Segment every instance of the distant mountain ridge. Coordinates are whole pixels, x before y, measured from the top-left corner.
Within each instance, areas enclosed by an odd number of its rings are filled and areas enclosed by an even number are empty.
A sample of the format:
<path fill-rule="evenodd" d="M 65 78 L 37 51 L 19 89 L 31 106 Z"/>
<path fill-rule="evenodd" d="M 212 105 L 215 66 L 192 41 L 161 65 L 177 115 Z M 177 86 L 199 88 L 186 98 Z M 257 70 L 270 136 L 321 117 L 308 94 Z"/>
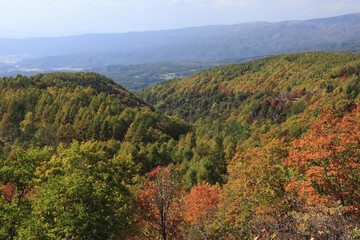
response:
<path fill-rule="evenodd" d="M 301 21 L 288 21 L 272 23 L 264 22 L 243 23 L 234 25 L 210 26 L 158 31 L 136 32 L 113 34 L 89 34 L 79 36 L 48 38 L 10 39 L 0 39 L 0 56 L 12 55 L 28 55 L 34 57 L 16 63 L 17 67 L 28 69 L 37 68 L 46 70 L 65 67 L 76 68 L 84 68 L 114 64 L 140 64 L 166 61 L 175 62 L 208 62 L 231 58 L 240 58 L 304 51 L 330 51 L 339 52 L 348 51 L 355 52 L 360 51 L 360 13 L 341 16 Z"/>

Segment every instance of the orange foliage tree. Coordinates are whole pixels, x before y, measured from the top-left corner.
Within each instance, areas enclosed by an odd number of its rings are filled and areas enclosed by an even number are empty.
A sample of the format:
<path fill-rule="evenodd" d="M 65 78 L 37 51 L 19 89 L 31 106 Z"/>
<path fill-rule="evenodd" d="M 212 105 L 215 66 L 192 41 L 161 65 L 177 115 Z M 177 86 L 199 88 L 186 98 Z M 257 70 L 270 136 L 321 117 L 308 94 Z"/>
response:
<path fill-rule="evenodd" d="M 229 234 L 240 236 L 247 238 L 257 235 L 259 232 L 257 228 L 263 228 L 264 224 L 272 220 L 270 220 L 287 211 L 288 205 L 286 198 L 285 185 L 288 180 L 286 170 L 280 161 L 287 156 L 287 146 L 280 140 L 271 140 L 263 143 L 264 147 L 253 147 L 237 153 L 228 167 L 229 177 L 228 183 L 224 187 L 224 191 L 229 201 L 226 212 L 226 221 Z"/>
<path fill-rule="evenodd" d="M 188 235 L 188 238 L 195 239 L 201 239 L 199 238 L 208 239 L 216 234 L 214 230 L 217 228 L 218 218 L 218 214 L 220 210 L 219 197 L 220 191 L 219 187 L 214 185 L 212 186 L 206 183 L 201 183 L 191 189 L 190 193 L 185 197 L 185 207 L 184 218 L 187 223 L 190 227 Z"/>
<path fill-rule="evenodd" d="M 180 178 L 176 170 L 171 165 L 165 168 L 159 166 L 149 173 L 149 179 L 144 183 L 142 192 L 139 195 L 136 201 L 136 209 L 138 216 L 138 223 L 137 227 L 139 227 L 141 232 L 142 239 L 157 239 L 162 238 L 163 240 L 172 239 L 179 239 L 182 233 L 181 226 L 183 219 L 181 208 L 182 194 L 180 182 Z"/>
<path fill-rule="evenodd" d="M 357 108 L 347 113 L 342 117 L 337 116 L 331 111 L 322 114 L 319 120 L 313 123 L 311 131 L 309 135 L 293 142 L 293 146 L 289 153 L 289 157 L 283 162 L 288 166 L 294 168 L 294 176 L 288 187 L 297 190 L 300 198 L 309 203 L 333 203 L 338 200 L 344 206 L 354 207 L 359 209 L 360 205 L 360 110 Z"/>

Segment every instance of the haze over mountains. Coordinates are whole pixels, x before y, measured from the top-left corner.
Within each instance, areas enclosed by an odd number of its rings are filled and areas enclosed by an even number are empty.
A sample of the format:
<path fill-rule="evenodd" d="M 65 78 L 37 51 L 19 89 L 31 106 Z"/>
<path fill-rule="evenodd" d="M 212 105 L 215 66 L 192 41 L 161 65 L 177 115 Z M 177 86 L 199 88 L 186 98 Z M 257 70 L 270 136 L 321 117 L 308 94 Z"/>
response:
<path fill-rule="evenodd" d="M 80 70 L 112 64 L 140 64 L 162 62 L 211 62 L 234 58 L 245 58 L 283 53 L 305 51 L 327 51 L 340 52 L 345 51 L 356 52 L 360 51 L 360 13 L 342 16 L 302 21 L 291 21 L 271 23 L 265 22 L 242 23 L 235 25 L 208 26 L 169 30 L 110 34 L 89 34 L 80 36 L 45 38 L 11 39 L 0 39 L 0 71 L 4 75 L 24 71 L 40 72 L 45 71 L 57 71 Z"/>

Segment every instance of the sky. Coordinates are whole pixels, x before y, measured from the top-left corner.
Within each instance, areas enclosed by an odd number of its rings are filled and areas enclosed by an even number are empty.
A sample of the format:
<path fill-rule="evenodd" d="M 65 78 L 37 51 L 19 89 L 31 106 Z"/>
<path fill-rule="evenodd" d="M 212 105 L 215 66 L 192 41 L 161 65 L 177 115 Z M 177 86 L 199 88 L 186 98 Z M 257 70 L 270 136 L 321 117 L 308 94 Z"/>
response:
<path fill-rule="evenodd" d="M 354 0 L 0 0 L 0 38 L 48 37 L 78 35 L 89 33 L 121 33 L 126 32 L 170 29 L 197 26 L 225 24 L 234 24 L 246 22 L 261 21 L 275 22 L 289 20 L 301 20 L 328 17 L 360 12 L 360 0 Z"/>

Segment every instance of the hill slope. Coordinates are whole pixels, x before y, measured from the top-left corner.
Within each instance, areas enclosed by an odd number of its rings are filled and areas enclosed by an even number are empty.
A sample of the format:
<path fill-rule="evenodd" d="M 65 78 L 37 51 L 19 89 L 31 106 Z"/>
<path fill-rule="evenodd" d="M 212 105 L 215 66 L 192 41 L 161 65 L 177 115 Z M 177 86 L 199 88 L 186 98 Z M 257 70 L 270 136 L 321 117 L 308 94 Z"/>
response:
<path fill-rule="evenodd" d="M 282 123 L 289 125 L 282 130 L 291 129 L 295 132 L 294 122 L 304 122 L 297 127 L 304 126 L 293 136 L 297 136 L 307 129 L 306 124 L 320 113 L 321 109 L 332 108 L 337 108 L 339 112 L 344 111 L 350 106 L 358 94 L 358 85 L 360 69 L 360 55 L 347 53 L 336 54 L 332 53 L 300 53 L 274 56 L 257 60 L 242 64 L 227 65 L 200 72 L 189 78 L 170 80 L 141 91 L 136 94 L 166 113 L 192 122 L 201 121 L 209 122 L 222 120 L 228 128 L 230 134 L 240 130 L 239 135 L 244 134 L 244 129 L 234 130 L 242 125 L 253 126 L 253 130 L 258 129 L 267 122 L 277 126 Z"/>
<path fill-rule="evenodd" d="M 96 140 L 107 141 L 112 139 L 116 141 L 131 140 L 133 135 L 126 136 L 128 131 L 135 133 L 138 127 L 158 129 L 159 134 L 166 134 L 173 138 L 177 139 L 179 135 L 187 131 L 187 127 L 179 121 L 171 119 L 155 112 L 153 107 L 147 104 L 130 92 L 104 76 L 94 73 L 52 73 L 50 74 L 41 74 L 29 77 L 19 75 L 15 78 L 4 78 L 0 80 L 0 135 L 2 143 L 8 146 L 25 143 L 32 143 L 36 145 L 56 145 L 60 142 L 70 142 L 74 139 L 81 141 L 88 140 Z M 178 124 L 177 130 L 169 129 L 168 124 Z M 143 143 L 147 136 L 144 132 Z"/>
<path fill-rule="evenodd" d="M 256 103 L 269 98 L 281 98 L 285 101 L 289 98 L 297 99 L 307 94 L 314 94 L 320 89 L 331 84 L 336 87 L 342 84 L 341 76 L 359 74 L 360 64 L 360 54 L 304 53 L 273 56 L 241 64 L 232 64 L 203 71 L 187 78 L 166 81 L 155 86 L 136 92 L 139 96 L 169 114 L 177 116 L 190 121 L 195 121 L 199 119 L 208 119 L 215 120 L 219 118 L 226 119 L 232 116 L 236 116 L 240 113 L 248 113 L 250 109 L 244 109 L 244 105 Z"/>

